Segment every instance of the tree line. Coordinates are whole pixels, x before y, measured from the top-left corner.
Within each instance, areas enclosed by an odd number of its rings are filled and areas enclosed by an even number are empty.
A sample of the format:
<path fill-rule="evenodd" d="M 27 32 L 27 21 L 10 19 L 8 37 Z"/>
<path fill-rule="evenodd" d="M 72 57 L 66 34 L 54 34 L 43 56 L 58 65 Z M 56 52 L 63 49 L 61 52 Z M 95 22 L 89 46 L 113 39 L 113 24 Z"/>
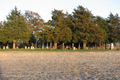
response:
<path fill-rule="evenodd" d="M 64 50 L 64 44 L 72 44 L 73 47 L 75 45 L 71 43 L 75 43 L 78 44 L 78 49 L 82 48 L 81 47 L 80 44 L 83 44 L 83 49 L 86 49 L 86 44 L 92 43 L 97 44 L 99 44 L 100 49 L 102 44 L 103 43 L 108 42 L 112 43 L 119 42 L 120 40 L 120 16 L 119 18 L 118 14 L 114 15 L 111 13 L 109 14 L 107 18 L 103 18 L 100 16 L 94 16 L 88 9 L 83 7 L 84 6 L 79 6 L 73 10 L 72 14 L 67 13 L 69 12 L 63 13 L 63 10 L 58 10 L 54 9 L 52 12 L 52 19 L 46 22 L 44 22 L 44 21 L 38 13 L 31 11 L 25 11 L 25 14 L 21 14 L 21 12 L 17 10 L 17 7 L 16 7 L 12 10 L 11 11 L 7 17 L 7 21 L 1 22 L 0 25 L 0 43 L 13 43 L 13 49 L 15 49 L 15 43 L 20 42 L 29 43 L 39 43 L 44 42 L 54 43 L 55 50 L 56 48 L 57 50 L 57 44 L 62 43 L 63 47 L 62 47 Z M 50 47 L 51 49 L 51 46 Z"/>

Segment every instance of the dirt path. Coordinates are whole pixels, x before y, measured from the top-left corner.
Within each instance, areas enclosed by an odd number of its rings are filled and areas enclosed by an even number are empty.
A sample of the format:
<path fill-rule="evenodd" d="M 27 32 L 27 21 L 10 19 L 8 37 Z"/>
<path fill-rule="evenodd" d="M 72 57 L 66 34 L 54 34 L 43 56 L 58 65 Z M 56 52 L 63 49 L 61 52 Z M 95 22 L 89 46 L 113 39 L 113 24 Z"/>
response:
<path fill-rule="evenodd" d="M 97 52 L 36 52 L 31 52 L 23 51 L 19 52 L 11 51 L 10 52 L 6 51 L 7 52 L 0 52 L 0 80 L 2 79 L 5 80 L 108 80 L 120 80 L 120 51 L 115 51 Z"/>

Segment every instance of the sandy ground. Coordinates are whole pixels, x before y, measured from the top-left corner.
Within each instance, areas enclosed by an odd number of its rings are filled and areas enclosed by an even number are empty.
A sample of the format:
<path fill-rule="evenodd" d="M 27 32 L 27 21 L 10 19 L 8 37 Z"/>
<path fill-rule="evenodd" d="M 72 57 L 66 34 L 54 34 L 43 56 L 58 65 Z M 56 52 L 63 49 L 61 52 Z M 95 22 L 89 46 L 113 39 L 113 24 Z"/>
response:
<path fill-rule="evenodd" d="M 11 52 L 5 51 L 7 52 L 0 52 L 0 80 L 120 80 L 120 51 L 115 51 L 97 52 L 36 52 L 30 52 L 20 51 L 22 52 L 10 51 Z"/>

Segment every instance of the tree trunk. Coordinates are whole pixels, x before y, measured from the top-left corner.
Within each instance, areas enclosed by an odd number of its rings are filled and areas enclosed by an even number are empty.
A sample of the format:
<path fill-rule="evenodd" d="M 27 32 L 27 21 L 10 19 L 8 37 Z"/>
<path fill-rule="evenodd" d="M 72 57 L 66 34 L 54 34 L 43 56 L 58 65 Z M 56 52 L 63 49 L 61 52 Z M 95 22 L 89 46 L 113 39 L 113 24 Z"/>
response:
<path fill-rule="evenodd" d="M 90 49 L 90 44 L 88 44 L 88 49 Z"/>
<path fill-rule="evenodd" d="M 72 49 L 74 49 L 74 43 L 72 43 Z"/>
<path fill-rule="evenodd" d="M 50 51 L 52 48 L 52 42 L 50 42 Z"/>
<path fill-rule="evenodd" d="M 15 44 L 16 40 L 13 40 L 13 49 L 15 49 Z"/>
<path fill-rule="evenodd" d="M 57 49 L 57 43 L 55 41 L 54 46 L 54 48 Z"/>
<path fill-rule="evenodd" d="M 44 43 L 42 43 L 42 49 L 44 49 Z"/>
<path fill-rule="evenodd" d="M 37 41 L 35 44 L 35 48 L 37 48 Z"/>
<path fill-rule="evenodd" d="M 120 49 L 120 42 L 119 44 L 119 51 Z"/>
<path fill-rule="evenodd" d="M 105 49 L 102 47 L 104 47 L 102 42 L 102 46 L 101 49 Z"/>
<path fill-rule="evenodd" d="M 83 49 L 87 50 L 86 49 L 86 43 L 83 43 Z"/>
<path fill-rule="evenodd" d="M 47 50 L 48 48 L 48 43 L 47 41 L 46 48 Z"/>
<path fill-rule="evenodd" d="M 78 49 L 80 50 L 80 42 L 78 45 Z"/>
<path fill-rule="evenodd" d="M 62 48 L 64 51 L 64 43 L 62 43 Z"/>
<path fill-rule="evenodd" d="M 111 49 L 111 41 L 110 43 L 110 51 Z"/>
<path fill-rule="evenodd" d="M 106 41 L 105 43 L 105 50 L 106 48 Z"/>
<path fill-rule="evenodd" d="M 99 43 L 99 49 L 101 49 L 101 43 Z"/>
<path fill-rule="evenodd" d="M 71 49 L 71 44 L 69 44 L 69 49 Z"/>
<path fill-rule="evenodd" d="M 95 49 L 97 49 L 97 44 L 95 44 Z"/>

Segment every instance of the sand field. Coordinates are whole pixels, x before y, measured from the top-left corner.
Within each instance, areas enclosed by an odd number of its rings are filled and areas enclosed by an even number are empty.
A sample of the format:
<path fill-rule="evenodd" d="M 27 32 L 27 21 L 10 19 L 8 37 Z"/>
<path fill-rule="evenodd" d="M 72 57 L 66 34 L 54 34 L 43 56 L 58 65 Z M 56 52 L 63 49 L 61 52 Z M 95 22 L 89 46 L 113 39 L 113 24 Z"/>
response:
<path fill-rule="evenodd" d="M 40 51 L 33 52 L 35 51 L 3 51 L 1 52 L 0 53 L 0 80 L 120 80 L 120 51 L 114 51 L 96 52 L 57 52 L 52 51 L 50 52 Z"/>

